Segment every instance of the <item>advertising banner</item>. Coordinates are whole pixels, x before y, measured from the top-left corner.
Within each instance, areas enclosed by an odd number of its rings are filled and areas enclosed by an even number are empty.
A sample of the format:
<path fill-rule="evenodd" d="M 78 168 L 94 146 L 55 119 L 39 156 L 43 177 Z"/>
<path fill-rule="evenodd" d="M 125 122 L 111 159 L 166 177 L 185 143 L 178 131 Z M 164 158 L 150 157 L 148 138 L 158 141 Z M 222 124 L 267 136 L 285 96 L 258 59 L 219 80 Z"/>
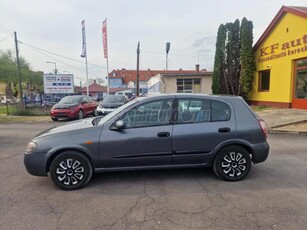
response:
<path fill-rule="evenodd" d="M 44 87 L 44 92 L 45 94 L 49 94 L 66 93 L 64 94 L 74 93 L 74 78 L 72 74 L 45 74 L 43 75 Z"/>

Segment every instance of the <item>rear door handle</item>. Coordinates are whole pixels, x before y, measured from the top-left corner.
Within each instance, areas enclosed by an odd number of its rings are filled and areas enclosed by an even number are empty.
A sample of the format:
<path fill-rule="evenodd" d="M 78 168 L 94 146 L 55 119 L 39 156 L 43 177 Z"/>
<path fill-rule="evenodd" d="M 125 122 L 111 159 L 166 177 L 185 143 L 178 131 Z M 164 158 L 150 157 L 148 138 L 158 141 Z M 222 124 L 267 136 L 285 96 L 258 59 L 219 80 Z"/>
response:
<path fill-rule="evenodd" d="M 168 132 L 160 132 L 156 135 L 159 137 L 169 137 L 170 135 L 170 133 Z"/>
<path fill-rule="evenodd" d="M 218 131 L 220 133 L 228 133 L 232 130 L 231 129 L 227 127 L 222 127 L 224 128 L 219 128 Z"/>

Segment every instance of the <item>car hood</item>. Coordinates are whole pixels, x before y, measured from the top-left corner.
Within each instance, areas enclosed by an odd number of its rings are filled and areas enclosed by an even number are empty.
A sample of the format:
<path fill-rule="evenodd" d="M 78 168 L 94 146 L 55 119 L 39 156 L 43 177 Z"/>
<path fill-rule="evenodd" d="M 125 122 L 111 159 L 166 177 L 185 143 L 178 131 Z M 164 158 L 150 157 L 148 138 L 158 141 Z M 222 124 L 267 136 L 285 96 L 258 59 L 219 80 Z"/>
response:
<path fill-rule="evenodd" d="M 79 105 L 77 104 L 79 103 L 76 103 L 72 104 L 56 104 L 55 103 L 54 108 L 59 109 L 61 109 L 71 107 Z"/>
<path fill-rule="evenodd" d="M 35 136 L 36 139 L 39 138 L 51 135 L 68 132 L 77 130 L 80 131 L 80 130 L 88 128 L 93 127 L 93 126 L 92 122 L 93 118 L 89 118 L 87 119 L 82 119 L 84 120 L 70 122 L 67 124 L 56 127 L 53 127 L 42 132 Z"/>

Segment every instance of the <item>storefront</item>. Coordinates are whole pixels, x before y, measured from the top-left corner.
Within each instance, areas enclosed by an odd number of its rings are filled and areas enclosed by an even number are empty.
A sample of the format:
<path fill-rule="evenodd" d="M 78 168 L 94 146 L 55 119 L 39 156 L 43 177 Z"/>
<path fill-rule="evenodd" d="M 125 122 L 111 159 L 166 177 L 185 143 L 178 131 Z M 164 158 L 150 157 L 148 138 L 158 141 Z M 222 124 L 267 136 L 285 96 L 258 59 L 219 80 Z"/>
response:
<path fill-rule="evenodd" d="M 248 101 L 252 104 L 273 106 L 287 108 L 307 109 L 307 7 L 289 7 L 283 6 L 265 31 L 254 46 L 256 57 L 256 67 L 254 85 Z"/>

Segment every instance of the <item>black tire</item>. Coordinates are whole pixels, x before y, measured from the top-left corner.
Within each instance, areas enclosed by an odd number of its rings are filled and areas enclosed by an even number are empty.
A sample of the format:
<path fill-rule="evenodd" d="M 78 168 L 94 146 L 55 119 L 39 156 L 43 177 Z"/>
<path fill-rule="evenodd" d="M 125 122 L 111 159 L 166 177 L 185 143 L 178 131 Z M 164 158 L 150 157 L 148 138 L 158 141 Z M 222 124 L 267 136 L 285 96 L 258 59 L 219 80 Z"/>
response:
<path fill-rule="evenodd" d="M 58 121 L 58 118 L 50 118 L 54 121 Z"/>
<path fill-rule="evenodd" d="M 55 158 L 52 162 L 50 168 L 50 176 L 55 185 L 62 189 L 67 190 L 72 190 L 79 189 L 87 185 L 91 178 L 93 174 L 93 169 L 91 164 L 89 160 L 86 156 L 79 152 L 75 151 L 66 151 L 61 153 L 57 156 Z"/>
<path fill-rule="evenodd" d="M 79 110 L 78 114 L 77 115 L 77 119 L 81 119 L 80 120 L 84 118 L 84 114 L 83 110 Z"/>
<path fill-rule="evenodd" d="M 235 145 L 231 146 L 228 146 L 220 150 L 215 158 L 213 166 L 213 170 L 217 176 L 224 180 L 229 181 L 238 181 L 243 179 L 249 172 L 251 168 L 251 158 L 249 152 L 244 148 L 240 146 L 236 146 Z"/>

